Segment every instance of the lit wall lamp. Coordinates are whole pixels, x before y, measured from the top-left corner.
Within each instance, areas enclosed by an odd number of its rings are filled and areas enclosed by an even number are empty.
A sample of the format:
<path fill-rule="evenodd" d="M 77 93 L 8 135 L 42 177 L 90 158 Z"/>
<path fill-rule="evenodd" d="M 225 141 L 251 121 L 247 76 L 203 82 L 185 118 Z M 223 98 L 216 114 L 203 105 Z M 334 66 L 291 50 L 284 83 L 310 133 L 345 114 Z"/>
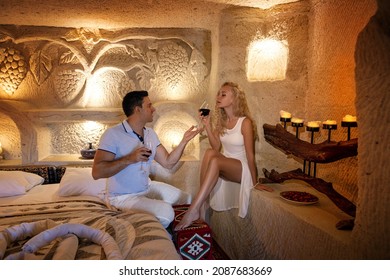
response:
<path fill-rule="evenodd" d="M 258 39 L 250 43 L 248 47 L 247 56 L 247 79 L 250 81 L 272 81 L 281 80 L 285 79 L 288 61 L 288 55 L 289 51 L 287 42 L 269 38 L 264 39 Z"/>

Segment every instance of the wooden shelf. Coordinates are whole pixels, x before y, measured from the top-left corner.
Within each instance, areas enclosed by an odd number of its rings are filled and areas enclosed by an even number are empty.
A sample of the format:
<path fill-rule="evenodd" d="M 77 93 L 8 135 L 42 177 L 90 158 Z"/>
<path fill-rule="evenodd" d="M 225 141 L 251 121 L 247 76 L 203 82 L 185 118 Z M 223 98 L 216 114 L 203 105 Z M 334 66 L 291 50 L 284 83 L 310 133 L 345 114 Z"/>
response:
<path fill-rule="evenodd" d="M 55 123 L 68 122 L 95 121 L 103 123 L 117 123 L 124 119 L 125 117 L 121 108 L 98 108 L 94 109 L 88 108 L 83 109 L 63 109 L 41 110 L 27 110 L 26 112 L 29 118 L 35 122 L 46 123 Z"/>
<path fill-rule="evenodd" d="M 17 166 L 22 165 L 22 161 L 21 159 L 9 160 L 1 159 L 0 162 L 0 166 Z"/>
<path fill-rule="evenodd" d="M 42 159 L 37 162 L 41 165 L 92 165 L 93 163 L 93 159 L 88 159 L 82 158 L 80 154 L 58 154 L 54 155 L 51 155 L 46 157 Z"/>

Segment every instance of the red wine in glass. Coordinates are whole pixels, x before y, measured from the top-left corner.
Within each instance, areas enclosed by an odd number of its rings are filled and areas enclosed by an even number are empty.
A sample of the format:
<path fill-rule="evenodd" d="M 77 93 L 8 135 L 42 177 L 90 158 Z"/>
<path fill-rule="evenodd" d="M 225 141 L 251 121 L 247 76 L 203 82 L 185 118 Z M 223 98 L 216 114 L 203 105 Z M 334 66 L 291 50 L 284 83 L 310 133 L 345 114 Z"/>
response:
<path fill-rule="evenodd" d="M 150 141 L 145 141 L 144 147 L 148 149 L 148 151 L 150 154 L 144 154 L 144 157 L 145 155 L 148 159 L 149 158 L 151 154 L 152 152 L 152 142 Z"/>
<path fill-rule="evenodd" d="M 201 116 L 208 116 L 210 112 L 210 109 L 204 108 L 199 109 L 200 113 L 201 111 Z"/>
<path fill-rule="evenodd" d="M 199 112 L 201 112 L 201 116 L 208 116 L 210 112 L 210 109 L 208 107 L 208 102 L 207 104 L 205 100 L 200 107 Z"/>

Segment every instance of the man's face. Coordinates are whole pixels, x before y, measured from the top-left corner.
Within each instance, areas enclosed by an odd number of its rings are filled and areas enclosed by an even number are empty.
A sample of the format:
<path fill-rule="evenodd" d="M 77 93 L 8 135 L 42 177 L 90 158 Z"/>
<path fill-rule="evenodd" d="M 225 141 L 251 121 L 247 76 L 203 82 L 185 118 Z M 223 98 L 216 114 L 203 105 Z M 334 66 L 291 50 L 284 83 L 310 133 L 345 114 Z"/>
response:
<path fill-rule="evenodd" d="M 152 104 L 149 98 L 150 97 L 144 97 L 142 105 L 142 111 L 141 109 L 142 115 L 146 121 L 144 122 L 152 122 L 153 120 L 153 114 L 155 110 L 155 109 Z"/>

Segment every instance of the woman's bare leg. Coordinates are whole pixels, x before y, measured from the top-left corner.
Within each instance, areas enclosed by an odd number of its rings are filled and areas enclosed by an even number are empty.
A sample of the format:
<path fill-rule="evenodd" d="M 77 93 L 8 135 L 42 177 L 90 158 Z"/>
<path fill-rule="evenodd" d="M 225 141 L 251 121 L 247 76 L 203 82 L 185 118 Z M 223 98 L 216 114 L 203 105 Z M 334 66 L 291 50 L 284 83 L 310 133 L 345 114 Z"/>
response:
<path fill-rule="evenodd" d="M 205 177 L 206 171 L 208 170 L 211 159 L 212 158 L 220 154 L 219 152 L 214 150 L 210 148 L 206 150 L 202 160 L 201 168 L 200 173 L 200 185 L 202 185 Z"/>
<path fill-rule="evenodd" d="M 191 205 L 181 220 L 174 229 L 176 230 L 180 230 L 189 226 L 194 221 L 200 218 L 200 208 L 205 201 L 217 182 L 219 176 L 223 177 L 231 181 L 237 182 L 241 181 L 242 166 L 240 161 L 236 159 L 228 158 L 219 153 L 215 153 L 209 157 L 207 164 L 202 164 L 208 166 L 204 171 L 203 179 L 200 186 L 200 189 Z"/>

